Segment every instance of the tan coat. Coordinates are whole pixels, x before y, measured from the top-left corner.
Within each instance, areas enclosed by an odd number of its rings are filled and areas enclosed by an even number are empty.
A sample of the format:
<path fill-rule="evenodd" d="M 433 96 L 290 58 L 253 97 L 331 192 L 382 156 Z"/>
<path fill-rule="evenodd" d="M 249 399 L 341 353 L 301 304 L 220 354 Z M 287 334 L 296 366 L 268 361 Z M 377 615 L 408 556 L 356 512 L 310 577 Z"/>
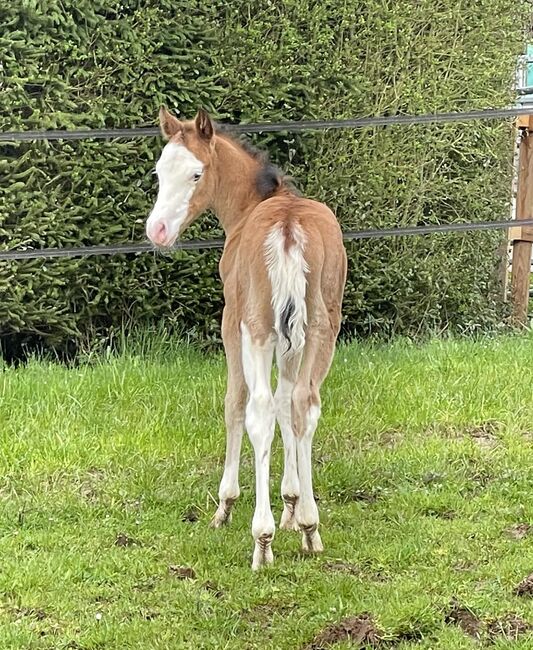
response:
<path fill-rule="evenodd" d="M 216 528 L 230 520 L 231 508 L 239 494 L 238 479 L 239 455 L 244 424 L 248 432 L 256 455 L 256 508 L 252 528 L 255 544 L 253 569 L 271 561 L 274 527 L 269 498 L 269 455 L 276 419 L 281 427 L 286 459 L 281 493 L 285 504 L 280 527 L 302 530 L 304 550 L 321 551 L 322 546 L 318 530 L 318 512 L 312 490 L 311 465 L 311 443 L 320 413 L 320 388 L 330 366 L 341 321 L 341 306 L 346 276 L 346 257 L 339 225 L 328 206 L 297 195 L 281 174 L 260 155 L 219 130 L 203 110 L 191 122 L 182 122 L 163 109 L 160 114 L 161 129 L 169 142 L 158 163 L 160 194 L 147 223 L 147 234 L 157 245 L 170 246 L 188 224 L 209 207 L 215 211 L 225 231 L 226 241 L 220 265 L 225 301 L 222 332 L 228 367 L 226 406 L 227 445 L 225 469 L 219 492 L 220 503 L 212 523 Z M 275 350 L 280 375 L 275 397 L 270 386 L 270 367 Z"/>

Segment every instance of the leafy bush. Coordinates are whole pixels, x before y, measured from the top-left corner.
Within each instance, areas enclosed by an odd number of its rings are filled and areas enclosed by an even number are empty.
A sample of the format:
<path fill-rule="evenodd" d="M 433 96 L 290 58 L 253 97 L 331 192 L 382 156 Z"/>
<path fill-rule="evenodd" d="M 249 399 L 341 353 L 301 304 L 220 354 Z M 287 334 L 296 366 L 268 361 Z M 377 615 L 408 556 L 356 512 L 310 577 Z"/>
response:
<path fill-rule="evenodd" d="M 45 4 L 27 0 L 0 7 L 4 29 L 0 113 L 2 130 L 130 126 L 153 124 L 160 103 L 177 108 L 189 118 L 201 104 L 223 120 L 250 121 L 327 118 L 483 108 L 509 105 L 515 58 L 521 47 L 520 3 L 510 0 L 487 0 L 477 3 L 352 0 L 315 3 L 293 0 L 215 2 L 175 0 L 122 1 L 52 0 Z M 301 190 L 335 208 L 344 229 L 505 218 L 510 191 L 512 139 L 510 122 L 470 122 L 462 124 L 262 135 L 255 139 L 300 182 Z M 74 346 L 123 327 L 164 321 L 179 333 L 210 340 L 218 339 L 222 294 L 217 272 L 218 251 L 0 263 L 0 336 L 6 344 L 36 339 L 59 349 Z M 162 143 L 158 138 L 130 140 L 19 143 L 0 145 L 0 234 L 5 248 L 102 244 L 139 240 L 157 188 L 151 172 Z M 499 233 L 363 241 L 349 244 L 350 265 L 345 304 L 345 333 L 415 334 L 448 327 L 458 331 L 484 327 L 501 317 L 497 281 Z M 190 230 L 188 236 L 216 237 L 222 233 L 211 215 Z"/>

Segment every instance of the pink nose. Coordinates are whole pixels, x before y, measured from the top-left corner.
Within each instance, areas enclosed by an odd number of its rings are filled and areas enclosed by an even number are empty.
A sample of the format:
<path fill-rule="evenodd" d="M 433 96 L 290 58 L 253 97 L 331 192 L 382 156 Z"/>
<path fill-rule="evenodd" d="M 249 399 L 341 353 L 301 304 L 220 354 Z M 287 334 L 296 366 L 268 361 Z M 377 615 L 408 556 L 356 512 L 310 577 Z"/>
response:
<path fill-rule="evenodd" d="M 167 227 L 163 222 L 159 222 L 152 227 L 149 236 L 152 241 L 157 244 L 164 244 L 167 234 Z"/>

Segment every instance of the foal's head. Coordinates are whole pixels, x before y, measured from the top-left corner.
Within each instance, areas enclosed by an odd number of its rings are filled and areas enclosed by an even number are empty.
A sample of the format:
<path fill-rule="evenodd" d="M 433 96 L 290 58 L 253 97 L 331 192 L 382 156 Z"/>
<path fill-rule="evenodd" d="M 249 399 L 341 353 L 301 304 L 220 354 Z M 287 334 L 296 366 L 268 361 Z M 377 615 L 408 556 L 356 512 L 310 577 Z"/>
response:
<path fill-rule="evenodd" d="M 159 182 L 159 190 L 156 202 L 146 224 L 146 232 L 148 237 L 154 244 L 167 247 L 172 245 L 183 230 L 202 212 L 210 206 L 214 190 L 214 177 L 210 169 L 210 162 L 214 146 L 215 129 L 210 117 L 204 110 L 200 110 L 194 120 L 183 123 L 162 107 L 159 116 L 162 134 L 168 142 L 165 146 L 155 168 Z"/>

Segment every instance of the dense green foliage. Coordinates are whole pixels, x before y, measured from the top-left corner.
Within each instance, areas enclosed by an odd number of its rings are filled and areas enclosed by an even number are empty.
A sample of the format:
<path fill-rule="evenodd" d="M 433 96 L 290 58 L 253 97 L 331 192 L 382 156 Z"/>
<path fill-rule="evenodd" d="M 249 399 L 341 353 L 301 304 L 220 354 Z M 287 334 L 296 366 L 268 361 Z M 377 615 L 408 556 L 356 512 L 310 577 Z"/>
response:
<path fill-rule="evenodd" d="M 162 102 L 189 116 L 202 104 L 223 120 L 248 121 L 329 118 L 505 106 L 510 102 L 512 75 L 521 40 L 520 4 L 512 0 L 485 0 L 475 3 L 354 0 L 313 3 L 291 0 L 213 2 L 177 0 L 122 1 L 20 0 L 0 7 L 1 51 L 0 126 L 3 130 L 151 125 Z M 257 138 L 311 196 L 327 202 L 337 213 L 344 228 L 504 218 L 510 191 L 511 125 L 485 122 L 437 126 L 273 135 Z M 129 323 L 165 322 L 194 337 L 218 338 L 221 300 L 216 252 L 113 257 L 0 264 L 0 338 L 41 336 L 54 346 L 77 343 Z M 110 243 L 139 239 L 156 190 L 152 169 L 162 141 L 152 138 L 140 140 L 25 143 L 0 146 L 0 235 L 4 248 Z M 413 333 L 445 328 L 470 330 L 498 320 L 497 251 L 500 235 L 486 234 L 372 241 L 350 245 L 350 269 L 345 305 L 345 333 Z M 187 236 L 219 236 L 213 216 L 192 227 Z"/>

